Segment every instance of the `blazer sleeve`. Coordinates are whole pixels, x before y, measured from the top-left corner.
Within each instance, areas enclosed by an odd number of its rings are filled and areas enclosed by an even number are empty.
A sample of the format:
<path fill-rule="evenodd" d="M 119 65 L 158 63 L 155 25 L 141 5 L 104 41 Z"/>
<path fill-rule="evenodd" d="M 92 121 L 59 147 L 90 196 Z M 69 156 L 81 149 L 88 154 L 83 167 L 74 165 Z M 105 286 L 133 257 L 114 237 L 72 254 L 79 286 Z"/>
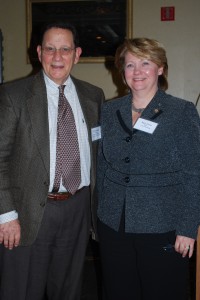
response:
<path fill-rule="evenodd" d="M 104 130 L 103 126 L 104 127 L 106 123 L 106 112 L 108 108 L 105 101 L 105 103 L 102 106 L 101 116 L 100 120 L 101 130 L 101 139 L 99 142 L 98 149 L 97 168 L 97 187 L 98 197 L 98 201 L 100 201 L 102 193 L 103 187 L 104 178 L 107 167 L 107 163 L 104 156 L 103 151 L 103 146 Z"/>
<path fill-rule="evenodd" d="M 6 213 L 15 209 L 10 188 L 11 186 L 10 179 L 10 161 L 15 141 L 16 131 L 18 120 L 16 112 L 14 109 L 11 99 L 6 91 L 6 87 L 2 86 L 0 88 L 0 214 Z"/>
<path fill-rule="evenodd" d="M 177 234 L 179 235 L 191 237 L 196 239 L 197 235 L 198 226 L 200 223 L 200 121 L 198 113 L 192 102 L 186 102 L 185 108 L 182 115 L 182 122 L 180 122 L 175 133 L 176 144 L 178 149 L 179 154 L 182 162 L 182 169 L 184 177 L 184 189 L 183 194 L 184 196 L 181 207 L 176 209 L 180 209 L 180 211 L 177 229 Z"/>

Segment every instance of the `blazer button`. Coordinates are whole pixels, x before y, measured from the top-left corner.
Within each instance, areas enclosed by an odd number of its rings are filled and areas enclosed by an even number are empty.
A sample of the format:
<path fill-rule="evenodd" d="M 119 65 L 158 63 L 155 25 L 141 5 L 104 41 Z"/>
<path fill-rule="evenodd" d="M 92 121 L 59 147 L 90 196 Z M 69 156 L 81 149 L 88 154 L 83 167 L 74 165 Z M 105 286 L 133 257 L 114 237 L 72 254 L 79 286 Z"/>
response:
<path fill-rule="evenodd" d="M 128 157 L 126 157 L 125 160 L 126 163 L 129 163 L 130 162 L 130 158 Z"/>
<path fill-rule="evenodd" d="M 46 203 L 45 202 L 41 202 L 40 205 L 41 207 L 45 207 Z"/>
<path fill-rule="evenodd" d="M 131 138 L 130 137 L 126 137 L 126 141 L 127 143 L 130 142 Z"/>
<path fill-rule="evenodd" d="M 129 177 L 125 177 L 124 180 L 127 184 L 128 183 L 130 182 L 130 178 Z"/>

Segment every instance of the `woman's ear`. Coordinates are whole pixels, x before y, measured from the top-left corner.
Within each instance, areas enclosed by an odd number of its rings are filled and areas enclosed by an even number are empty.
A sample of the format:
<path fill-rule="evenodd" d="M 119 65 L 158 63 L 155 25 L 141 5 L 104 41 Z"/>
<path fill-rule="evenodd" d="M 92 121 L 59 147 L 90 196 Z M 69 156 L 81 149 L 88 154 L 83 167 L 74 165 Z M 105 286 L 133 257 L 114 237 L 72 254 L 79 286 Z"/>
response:
<path fill-rule="evenodd" d="M 162 75 L 163 73 L 163 67 L 160 67 L 158 70 L 158 75 Z"/>

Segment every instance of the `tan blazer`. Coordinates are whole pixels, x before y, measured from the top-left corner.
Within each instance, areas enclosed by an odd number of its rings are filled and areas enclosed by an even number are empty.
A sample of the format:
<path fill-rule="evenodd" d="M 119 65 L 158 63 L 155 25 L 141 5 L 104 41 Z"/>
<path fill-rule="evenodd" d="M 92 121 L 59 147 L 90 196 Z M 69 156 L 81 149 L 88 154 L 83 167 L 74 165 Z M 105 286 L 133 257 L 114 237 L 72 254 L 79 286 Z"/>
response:
<path fill-rule="evenodd" d="M 43 77 L 43 73 L 41 72 L 33 76 L 0 86 L 0 214 L 15 210 L 18 212 L 22 233 L 20 245 L 30 245 L 35 239 L 41 223 L 47 199 L 49 185 L 50 165 L 49 133 L 48 118 L 48 110 L 46 89 Z M 88 128 L 89 137 L 89 141 L 91 149 L 92 164 L 91 169 L 91 201 L 93 224 L 95 228 L 95 217 L 94 189 L 95 183 L 97 142 L 92 142 L 91 137 L 91 128 L 98 126 L 100 110 L 104 97 L 103 90 L 90 84 L 72 77 L 72 79 L 75 85 Z"/>

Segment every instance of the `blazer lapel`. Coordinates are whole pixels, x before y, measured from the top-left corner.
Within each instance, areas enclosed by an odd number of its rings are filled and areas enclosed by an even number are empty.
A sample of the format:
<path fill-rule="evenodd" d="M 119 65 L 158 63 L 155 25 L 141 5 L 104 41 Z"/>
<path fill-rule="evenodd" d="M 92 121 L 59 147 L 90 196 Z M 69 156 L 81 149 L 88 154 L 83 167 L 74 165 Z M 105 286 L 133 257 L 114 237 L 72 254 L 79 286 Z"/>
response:
<path fill-rule="evenodd" d="M 50 168 L 50 158 L 49 139 L 49 135 L 48 112 L 48 107 L 46 89 L 44 81 L 42 71 L 34 77 L 32 86 L 31 86 L 29 91 L 30 95 L 27 100 L 27 104 L 30 118 L 31 120 L 34 138 L 42 157 L 46 170 L 49 176 Z"/>
<path fill-rule="evenodd" d="M 163 113 L 162 96 L 161 97 L 162 92 L 158 90 L 158 91 L 153 98 L 142 114 L 141 118 L 142 118 L 154 121 L 154 119 L 156 123 L 156 121 L 157 117 L 161 115 Z"/>
<path fill-rule="evenodd" d="M 131 99 L 132 99 L 131 95 L 128 95 L 123 98 L 122 98 L 120 107 L 119 108 L 116 112 L 117 119 L 120 125 L 125 132 L 131 136 L 132 136 L 132 121 L 131 104 Z"/>
<path fill-rule="evenodd" d="M 127 95 L 126 97 L 122 98 L 120 107 L 116 112 L 119 124 L 127 134 L 129 134 L 131 138 L 133 132 L 139 131 L 137 129 L 133 129 L 132 126 L 131 102 L 132 97 L 130 96 L 132 95 Z M 163 99 L 162 91 L 158 90 L 158 91 L 152 100 L 146 108 L 142 114 L 141 117 L 142 118 L 156 122 L 157 117 L 161 115 L 163 112 L 162 97 Z"/>
<path fill-rule="evenodd" d="M 95 97 L 95 95 L 86 95 L 85 93 L 80 86 L 78 82 L 75 78 L 72 77 L 72 79 L 75 85 L 78 96 L 80 103 L 85 119 L 87 125 L 89 140 L 90 146 L 92 145 L 91 130 L 92 128 L 97 126 L 99 125 L 97 122 L 99 115 L 98 116 L 97 103 L 93 100 Z"/>

